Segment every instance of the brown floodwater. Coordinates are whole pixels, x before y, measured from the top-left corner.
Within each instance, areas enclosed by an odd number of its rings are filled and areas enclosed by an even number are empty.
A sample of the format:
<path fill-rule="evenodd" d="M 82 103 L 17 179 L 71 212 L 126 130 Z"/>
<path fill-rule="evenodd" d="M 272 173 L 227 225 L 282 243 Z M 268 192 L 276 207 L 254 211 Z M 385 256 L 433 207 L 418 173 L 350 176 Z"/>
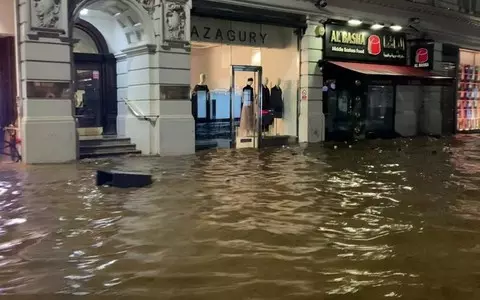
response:
<path fill-rule="evenodd" d="M 168 299 L 366 299 L 450 299 L 467 300 L 480 298 L 480 136 L 458 136 L 446 139 L 426 138 L 362 142 L 351 147 L 347 144 L 301 147 L 238 151 L 228 150 L 205 152 L 192 156 L 178 158 L 138 157 L 92 160 L 69 165 L 27 167 L 11 164 L 0 165 L 0 295 L 56 295 L 62 300 L 69 295 L 83 295 L 90 299 Z M 150 188 L 126 190 L 94 186 L 96 168 L 111 168 L 151 172 L 156 180 Z"/>

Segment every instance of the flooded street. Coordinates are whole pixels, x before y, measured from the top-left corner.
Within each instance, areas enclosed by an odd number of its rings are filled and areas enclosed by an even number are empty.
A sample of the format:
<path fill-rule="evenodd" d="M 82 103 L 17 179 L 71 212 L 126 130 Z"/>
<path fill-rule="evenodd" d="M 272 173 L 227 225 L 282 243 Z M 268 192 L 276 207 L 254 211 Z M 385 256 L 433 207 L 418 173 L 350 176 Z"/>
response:
<path fill-rule="evenodd" d="M 0 166 L 0 294 L 51 295 L 57 293 L 89 295 L 88 299 L 107 299 L 124 296 L 128 299 L 203 299 L 207 300 L 242 299 L 429 299 L 480 299 L 480 137 L 460 136 L 442 140 L 422 138 L 411 140 L 370 141 L 351 146 L 341 143 L 336 150 L 333 145 L 238 151 L 214 151 L 181 158 L 122 158 L 83 162 L 73 165 L 27 167 L 9 164 Z M 124 170 L 147 171 L 154 174 L 155 182 L 150 188 L 125 190 L 94 186 L 95 169 L 112 167 Z"/>

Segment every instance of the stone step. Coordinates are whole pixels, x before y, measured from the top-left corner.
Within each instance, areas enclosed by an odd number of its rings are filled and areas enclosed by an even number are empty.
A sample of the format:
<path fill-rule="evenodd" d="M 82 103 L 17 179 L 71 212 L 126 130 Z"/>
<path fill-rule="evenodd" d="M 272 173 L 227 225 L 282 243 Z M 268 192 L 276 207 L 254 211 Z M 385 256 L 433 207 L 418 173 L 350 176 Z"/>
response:
<path fill-rule="evenodd" d="M 84 137 L 80 139 L 79 144 L 79 150 L 80 158 L 91 158 L 108 156 L 129 155 L 134 155 L 141 154 L 141 151 L 137 150 L 135 144 L 131 143 L 131 139 L 125 137 L 107 136 L 102 137 Z"/>
<path fill-rule="evenodd" d="M 131 155 L 140 155 L 142 151 L 138 150 L 134 150 L 116 149 L 94 149 L 94 150 L 86 152 L 81 152 L 80 154 L 80 158 L 91 158 L 100 157 L 110 156 Z"/>
<path fill-rule="evenodd" d="M 93 146 L 100 145 L 118 145 L 127 144 L 131 143 L 131 139 L 126 137 L 106 137 L 102 138 L 90 138 L 80 139 L 79 142 L 80 146 L 84 146 L 95 145 Z"/>
<path fill-rule="evenodd" d="M 119 143 L 117 144 L 113 143 L 111 144 L 107 143 L 103 143 L 96 145 L 85 145 L 81 143 L 80 144 L 79 146 L 80 152 L 85 151 L 89 151 L 95 149 L 121 149 L 132 150 L 136 150 L 136 145 L 132 143 Z"/>

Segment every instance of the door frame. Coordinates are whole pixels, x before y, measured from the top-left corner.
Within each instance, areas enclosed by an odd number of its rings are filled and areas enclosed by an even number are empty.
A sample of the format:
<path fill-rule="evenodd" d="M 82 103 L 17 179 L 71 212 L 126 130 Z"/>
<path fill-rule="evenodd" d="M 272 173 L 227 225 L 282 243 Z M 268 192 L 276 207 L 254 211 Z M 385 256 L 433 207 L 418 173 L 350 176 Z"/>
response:
<path fill-rule="evenodd" d="M 89 22 L 82 20 L 78 20 L 74 26 L 78 29 L 83 31 L 91 37 L 95 43 L 98 50 L 99 54 L 78 53 L 73 53 L 74 69 L 73 75 L 76 76 L 77 66 L 83 67 L 94 66 L 98 66 L 98 70 L 100 71 L 100 88 L 101 92 L 100 97 L 101 101 L 100 106 L 101 122 L 103 130 L 103 135 L 117 135 L 117 118 L 118 114 L 117 101 L 117 82 L 116 59 L 114 55 L 110 53 L 107 42 L 101 33 Z M 75 92 L 77 88 L 75 81 Z"/>
<path fill-rule="evenodd" d="M 261 140 L 262 134 L 262 107 L 263 102 L 262 95 L 262 74 L 263 70 L 261 66 L 245 65 L 231 65 L 231 76 L 230 99 L 230 121 L 231 141 L 232 148 L 236 147 L 236 136 L 234 112 L 235 86 L 235 72 L 253 72 L 257 85 L 257 95 L 258 99 L 257 104 L 255 121 L 256 123 L 256 136 L 253 137 L 253 147 L 256 148 L 260 147 Z M 256 102 L 252 99 L 253 104 Z M 240 113 L 240 120 L 241 118 L 241 111 Z"/>

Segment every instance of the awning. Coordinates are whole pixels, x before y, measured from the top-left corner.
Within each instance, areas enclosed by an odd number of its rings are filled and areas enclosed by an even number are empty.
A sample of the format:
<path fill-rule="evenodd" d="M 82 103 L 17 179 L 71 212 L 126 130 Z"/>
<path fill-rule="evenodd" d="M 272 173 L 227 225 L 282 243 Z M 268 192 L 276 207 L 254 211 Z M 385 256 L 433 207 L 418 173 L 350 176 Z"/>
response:
<path fill-rule="evenodd" d="M 343 62 L 329 61 L 329 63 L 336 65 L 340 67 L 354 71 L 360 73 L 368 75 L 387 76 L 400 76 L 421 78 L 442 79 L 451 79 L 450 77 L 446 77 L 435 74 L 426 70 L 421 69 L 408 66 L 381 65 L 377 64 L 358 63 L 350 62 Z"/>

